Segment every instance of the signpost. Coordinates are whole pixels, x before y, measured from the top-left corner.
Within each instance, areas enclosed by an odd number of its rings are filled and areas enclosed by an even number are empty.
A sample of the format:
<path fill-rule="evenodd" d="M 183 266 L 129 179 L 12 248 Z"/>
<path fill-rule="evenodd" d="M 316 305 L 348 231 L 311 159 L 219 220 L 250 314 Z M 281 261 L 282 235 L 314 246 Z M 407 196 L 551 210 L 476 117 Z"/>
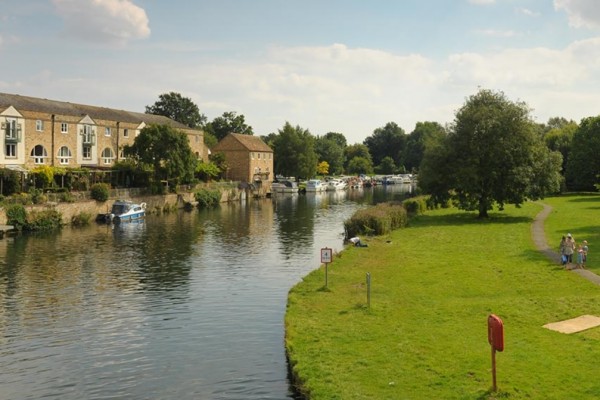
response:
<path fill-rule="evenodd" d="M 325 264 L 325 287 L 327 287 L 328 283 L 328 263 L 331 263 L 333 259 L 333 253 L 331 248 L 321 248 L 321 263 Z"/>
<path fill-rule="evenodd" d="M 496 374 L 496 360 L 495 355 L 496 351 L 502 352 L 504 349 L 504 338 L 503 323 L 501 319 L 497 316 L 491 313 L 488 317 L 488 341 L 491 346 L 492 367 L 493 391 L 497 391 Z"/>

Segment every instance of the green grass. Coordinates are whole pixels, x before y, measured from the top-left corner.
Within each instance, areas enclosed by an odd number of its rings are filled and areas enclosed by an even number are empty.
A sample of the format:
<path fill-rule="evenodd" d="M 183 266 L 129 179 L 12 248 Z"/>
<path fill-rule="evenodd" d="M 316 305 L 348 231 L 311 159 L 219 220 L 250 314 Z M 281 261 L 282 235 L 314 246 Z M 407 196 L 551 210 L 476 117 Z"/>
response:
<path fill-rule="evenodd" d="M 599 287 L 549 261 L 535 249 L 531 236 L 531 221 L 541 209 L 540 204 L 528 203 L 519 209 L 508 207 L 503 213 L 492 213 L 489 221 L 477 220 L 475 214 L 454 210 L 437 210 L 411 219 L 409 227 L 369 241 L 369 248 L 347 248 L 328 267 L 328 290 L 324 290 L 324 267 L 314 271 L 290 291 L 286 316 L 286 344 L 293 371 L 310 399 L 589 399 L 600 397 L 600 382 L 597 377 L 600 354 L 600 327 L 568 336 L 545 329 L 541 325 L 586 314 L 600 315 Z M 570 196 L 544 200 L 555 208 L 547 221 L 546 234 L 551 244 L 569 230 L 577 239 L 585 237 L 590 241 L 590 268 L 598 270 L 600 262 L 594 263 L 593 253 L 598 231 L 592 224 L 600 215 L 600 196 Z M 487 338 L 487 315 L 493 312 L 503 319 L 505 327 L 505 351 L 497 354 L 498 393 L 491 393 L 491 353 Z M 367 309 L 366 272 L 371 274 L 371 308 Z"/>

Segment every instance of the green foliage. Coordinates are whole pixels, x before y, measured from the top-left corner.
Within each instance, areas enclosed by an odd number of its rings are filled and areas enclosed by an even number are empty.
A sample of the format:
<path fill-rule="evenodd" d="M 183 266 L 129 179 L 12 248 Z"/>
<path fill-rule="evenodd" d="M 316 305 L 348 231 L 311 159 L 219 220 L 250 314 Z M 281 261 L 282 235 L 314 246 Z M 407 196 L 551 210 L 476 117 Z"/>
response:
<path fill-rule="evenodd" d="M 283 129 L 279 130 L 279 134 L 274 141 L 274 152 L 275 172 L 285 176 L 308 178 L 315 176 L 318 159 L 314 147 L 314 138 L 309 131 L 298 126 L 294 127 L 288 122 L 286 122 Z"/>
<path fill-rule="evenodd" d="M 2 181 L 2 195 L 11 195 L 18 192 L 20 189 L 20 175 L 18 172 L 14 171 L 4 168 L 0 168 L 0 178 Z"/>
<path fill-rule="evenodd" d="M 6 207 L 7 224 L 14 226 L 16 230 L 21 231 L 27 223 L 27 212 L 22 204 L 11 204 Z"/>
<path fill-rule="evenodd" d="M 201 181 L 208 182 L 215 179 L 221 175 L 222 171 L 215 163 L 211 162 L 206 163 L 206 162 L 201 161 L 197 163 L 196 171 L 196 175 Z"/>
<path fill-rule="evenodd" d="M 76 226 L 85 226 L 89 225 L 92 218 L 92 214 L 84 212 L 80 212 L 79 214 L 75 215 L 71 218 L 71 225 Z"/>
<path fill-rule="evenodd" d="M 162 115 L 187 126 L 194 129 L 202 128 L 207 120 L 206 116 L 200 113 L 198 107 L 191 99 L 184 97 L 179 93 L 174 92 L 170 92 L 159 95 L 159 100 L 155 102 L 153 106 L 146 106 L 146 114 Z"/>
<path fill-rule="evenodd" d="M 47 165 L 41 165 L 34 168 L 31 172 L 31 177 L 35 183 L 35 187 L 43 189 L 48 188 L 53 183 L 54 179 L 54 171 L 52 167 Z"/>
<path fill-rule="evenodd" d="M 580 191 L 590 191 L 595 190 L 595 184 L 599 181 L 598 176 L 600 173 L 600 146 L 600 116 L 585 118 L 581 121 L 579 128 L 574 133 L 565 175 L 567 187 L 571 190 Z"/>
<path fill-rule="evenodd" d="M 139 169 L 145 169 L 146 166 L 150 167 L 154 173 L 154 183 L 168 180 L 171 185 L 185 184 L 193 182 L 197 160 L 191 148 L 186 134 L 182 132 L 165 125 L 149 125 L 141 130 L 140 135 L 137 136 L 133 144 L 124 148 L 125 154 L 134 158 L 138 163 Z"/>
<path fill-rule="evenodd" d="M 388 156 L 387 156 L 382 159 L 380 164 L 375 168 L 376 172 L 380 174 L 395 174 L 397 170 L 397 168 L 392 158 Z"/>
<path fill-rule="evenodd" d="M 93 199 L 100 202 L 104 202 L 108 200 L 109 198 L 110 189 L 108 185 L 104 183 L 97 183 L 93 185 L 92 186 L 90 190 L 90 194 L 92 198 Z"/>
<path fill-rule="evenodd" d="M 394 161 L 395 165 L 400 166 L 402 163 L 401 156 L 405 148 L 407 137 L 403 129 L 394 122 L 388 122 L 385 126 L 375 129 L 372 135 L 366 138 L 363 143 L 368 147 L 372 160 L 375 165 L 379 165 L 385 157 L 391 157 Z"/>
<path fill-rule="evenodd" d="M 417 215 L 422 214 L 428 209 L 429 209 L 428 204 L 428 196 L 420 196 L 404 200 L 402 204 L 406 210 L 409 216 Z"/>
<path fill-rule="evenodd" d="M 221 197 L 221 193 L 219 189 L 213 190 L 202 188 L 197 191 L 194 194 L 195 199 L 198 203 L 198 208 L 212 208 L 220 205 Z"/>
<path fill-rule="evenodd" d="M 244 115 L 237 115 L 237 113 L 233 111 L 225 112 L 220 117 L 216 117 L 213 121 L 207 124 L 205 130 L 219 141 L 229 134 L 232 133 L 253 135 L 253 131 L 252 127 L 246 124 Z"/>
<path fill-rule="evenodd" d="M 58 229 L 62 227 L 62 217 L 61 213 L 55 210 L 44 210 L 42 211 L 34 211 L 30 212 L 27 216 L 27 222 L 23 228 L 23 230 L 28 231 L 45 231 L 54 230 Z"/>
<path fill-rule="evenodd" d="M 347 171 L 349 174 L 353 174 L 357 175 L 362 174 L 373 174 L 373 168 L 372 164 L 368 158 L 362 157 L 355 157 L 350 160 L 347 167 Z"/>
<path fill-rule="evenodd" d="M 544 141 L 550 150 L 560 152 L 563 158 L 562 167 L 562 173 L 564 174 L 567 170 L 569 155 L 570 153 L 574 135 L 578 128 L 578 124 L 572 121 L 563 123 L 556 125 L 556 118 L 553 125 L 552 123 L 553 119 L 549 119 L 548 126 L 554 126 L 544 134 Z"/>
<path fill-rule="evenodd" d="M 387 203 L 381 203 L 375 206 L 356 211 L 352 217 L 344 222 L 344 226 L 346 237 L 348 238 L 362 234 L 375 235 L 382 235 L 390 233 L 393 230 L 406 226 L 408 220 L 407 215 L 407 211 L 401 203 L 389 202 Z"/>
<path fill-rule="evenodd" d="M 470 97 L 462 108 L 457 112 L 454 124 L 449 133 L 442 142 L 431 145 L 426 151 L 419 175 L 419 186 L 427 193 L 432 195 L 432 200 L 444 203 L 451 197 L 462 210 L 478 210 L 480 217 L 488 217 L 488 213 L 496 204 L 501 211 L 505 204 L 521 205 L 528 199 L 538 199 L 548 194 L 557 192 L 560 187 L 560 154 L 549 150 L 542 141 L 529 115 L 529 108 L 522 102 L 512 102 L 506 99 L 503 93 L 497 93 L 487 90 L 480 90 L 477 94 Z"/>
<path fill-rule="evenodd" d="M 322 175 L 327 175 L 329 174 L 330 166 L 328 162 L 326 161 L 321 161 L 317 166 L 317 174 Z"/>
<path fill-rule="evenodd" d="M 443 140 L 446 134 L 444 129 L 438 122 L 418 122 L 415 128 L 408 136 L 402 158 L 406 170 L 413 172 L 418 170 L 424 156 L 425 148 L 435 143 Z"/>
<path fill-rule="evenodd" d="M 318 136 L 315 139 L 315 150 L 318 160 L 327 162 L 329 167 L 327 174 L 338 175 L 343 172 L 344 162 L 344 152 L 345 144 L 343 148 L 339 143 L 340 138 L 331 133 L 322 137 Z M 318 172 L 316 172 L 323 175 L 325 174 Z"/>
<path fill-rule="evenodd" d="M 46 202 L 48 200 L 42 189 L 40 189 L 30 188 L 28 194 L 30 199 L 33 204 L 42 204 Z"/>

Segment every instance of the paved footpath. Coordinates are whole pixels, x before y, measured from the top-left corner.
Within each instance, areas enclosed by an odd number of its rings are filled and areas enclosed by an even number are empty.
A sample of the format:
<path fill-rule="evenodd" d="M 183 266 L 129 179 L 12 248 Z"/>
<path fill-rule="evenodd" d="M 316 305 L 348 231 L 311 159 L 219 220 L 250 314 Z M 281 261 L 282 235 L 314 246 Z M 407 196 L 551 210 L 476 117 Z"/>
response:
<path fill-rule="evenodd" d="M 531 232 L 534 243 L 537 248 L 552 261 L 557 264 L 560 264 L 560 254 L 549 246 L 544 233 L 544 222 L 548 215 L 551 213 L 552 209 L 549 205 L 543 204 L 543 210 L 537 214 L 532 225 Z M 600 276 L 599 276 L 588 270 L 584 269 L 574 269 L 569 270 L 598 285 L 600 285 Z"/>

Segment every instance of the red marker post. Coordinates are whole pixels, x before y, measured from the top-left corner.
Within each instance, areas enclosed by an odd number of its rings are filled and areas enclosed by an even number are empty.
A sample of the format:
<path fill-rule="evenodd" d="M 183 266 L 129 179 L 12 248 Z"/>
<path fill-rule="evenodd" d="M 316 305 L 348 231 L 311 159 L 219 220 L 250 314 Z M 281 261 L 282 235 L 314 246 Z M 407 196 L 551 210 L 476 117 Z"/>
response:
<path fill-rule="evenodd" d="M 488 341 L 491 347 L 492 363 L 492 371 L 493 387 L 493 391 L 497 391 L 496 374 L 496 360 L 495 355 L 496 351 L 502 352 L 504 349 L 504 337 L 503 322 L 497 315 L 492 314 L 488 316 Z"/>
<path fill-rule="evenodd" d="M 321 251 L 321 263 L 325 264 L 325 287 L 327 287 L 328 283 L 328 263 L 332 263 L 333 256 L 332 249 L 330 248 L 322 248 Z"/>

